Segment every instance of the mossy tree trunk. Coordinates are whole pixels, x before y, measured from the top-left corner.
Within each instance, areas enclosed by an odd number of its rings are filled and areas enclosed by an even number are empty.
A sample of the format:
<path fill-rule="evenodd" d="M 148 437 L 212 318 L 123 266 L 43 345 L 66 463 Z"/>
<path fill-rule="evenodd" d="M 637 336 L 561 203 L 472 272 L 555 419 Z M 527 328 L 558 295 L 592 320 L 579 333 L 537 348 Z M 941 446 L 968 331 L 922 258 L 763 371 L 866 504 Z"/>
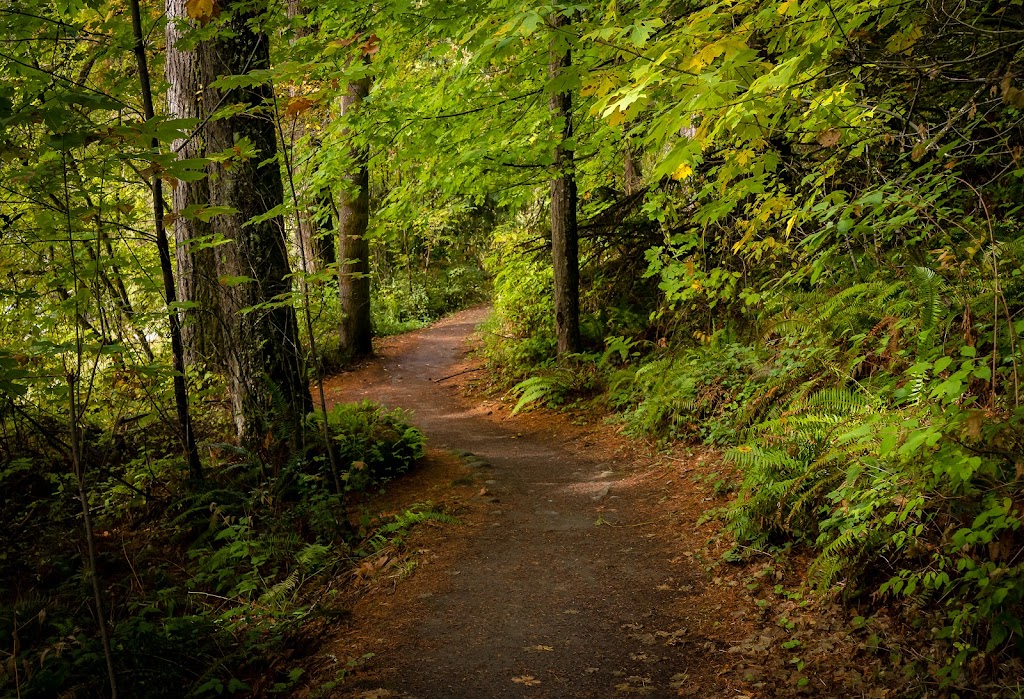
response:
<path fill-rule="evenodd" d="M 559 354 L 579 352 L 581 347 L 579 324 L 579 264 L 577 214 L 577 189 L 573 152 L 572 95 L 569 89 L 551 94 L 549 101 L 549 109 L 556 125 L 561 127 L 561 137 L 554 151 L 554 176 L 550 185 L 550 211 L 554 284 L 554 296 L 557 349 Z M 572 64 L 571 51 L 560 29 L 570 24 L 570 20 L 562 14 L 552 16 L 553 35 L 549 69 L 549 76 L 552 81 L 557 81 Z"/>
<path fill-rule="evenodd" d="M 365 147 L 354 143 L 350 149 L 351 170 L 342 183 L 338 209 L 338 247 L 337 251 L 340 307 L 343 314 L 340 330 L 340 351 L 345 361 L 372 354 L 372 331 L 370 309 L 369 245 L 366 236 L 369 217 L 369 181 L 368 152 Z M 371 78 L 367 77 L 350 82 L 346 93 L 341 100 L 342 117 L 356 109 L 369 92 Z"/>
<path fill-rule="evenodd" d="M 230 207 L 235 213 L 216 216 L 211 221 L 212 233 L 232 241 L 215 247 L 219 282 L 219 316 L 222 327 L 225 366 L 236 426 L 240 437 L 248 444 L 264 444 L 272 437 L 275 423 L 287 423 L 297 434 L 302 417 L 313 408 L 291 298 L 290 270 L 283 218 L 267 214 L 283 204 L 283 183 L 276 159 L 277 147 L 276 128 L 266 109 L 273 97 L 271 86 L 265 83 L 228 89 L 208 86 L 203 92 L 206 115 L 225 105 L 243 105 L 245 109 L 231 116 L 210 121 L 206 127 L 208 153 L 220 153 L 241 149 L 243 143 L 251 144 L 254 154 L 209 165 L 210 205 Z M 269 41 L 266 34 L 253 28 L 264 7 L 235 5 L 224 31 L 209 43 L 210 78 L 244 74 L 269 68 Z"/>

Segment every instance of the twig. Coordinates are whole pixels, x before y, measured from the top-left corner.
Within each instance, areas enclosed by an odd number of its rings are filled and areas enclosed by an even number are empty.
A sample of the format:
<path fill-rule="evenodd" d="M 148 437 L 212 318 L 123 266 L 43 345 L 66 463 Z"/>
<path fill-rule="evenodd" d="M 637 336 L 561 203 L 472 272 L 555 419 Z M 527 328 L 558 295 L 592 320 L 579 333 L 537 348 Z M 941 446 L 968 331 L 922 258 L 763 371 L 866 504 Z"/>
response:
<path fill-rule="evenodd" d="M 606 526 L 621 528 L 629 528 L 645 526 L 656 524 L 664 518 L 664 517 L 658 519 L 646 522 L 630 524 L 619 524 L 607 521 L 608 520 L 602 520 L 603 524 Z"/>
<path fill-rule="evenodd" d="M 486 367 L 477 367 L 460 371 L 450 375 L 443 377 L 439 379 L 433 379 L 432 382 L 439 383 L 446 380 L 465 374 L 484 370 Z"/>

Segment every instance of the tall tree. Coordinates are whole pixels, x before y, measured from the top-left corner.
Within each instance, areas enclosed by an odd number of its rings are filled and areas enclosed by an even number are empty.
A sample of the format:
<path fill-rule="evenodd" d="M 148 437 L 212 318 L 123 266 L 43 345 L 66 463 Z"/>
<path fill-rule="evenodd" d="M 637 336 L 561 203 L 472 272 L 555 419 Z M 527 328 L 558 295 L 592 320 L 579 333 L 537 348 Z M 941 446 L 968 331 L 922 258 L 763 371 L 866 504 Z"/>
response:
<path fill-rule="evenodd" d="M 369 182 L 368 149 L 352 138 L 349 153 L 351 171 L 343 178 L 339 197 L 338 216 L 338 265 L 340 305 L 344 316 L 340 329 L 340 351 L 346 360 L 372 353 L 372 331 L 370 311 L 369 244 L 366 236 L 369 218 Z M 341 98 L 341 118 L 352 113 L 369 93 L 370 77 L 363 77 L 349 82 L 347 92 Z M 347 129 L 350 139 L 353 134 Z"/>
<path fill-rule="evenodd" d="M 307 109 L 313 104 L 304 94 L 304 84 L 297 80 L 289 91 L 291 101 L 285 113 L 292 119 L 284 136 L 287 141 L 284 146 L 295 149 L 297 145 L 304 145 L 305 156 L 300 159 L 293 156 L 287 161 L 295 184 L 298 203 L 296 238 L 305 272 L 314 273 L 324 270 L 335 262 L 335 235 L 332 225 L 332 213 L 335 208 L 330 189 L 310 182 L 319 164 L 318 152 L 322 146 L 315 121 L 320 111 Z M 287 0 L 287 15 L 293 26 L 292 40 L 294 46 L 315 41 L 319 26 L 309 23 L 309 3 L 302 0 Z"/>
<path fill-rule="evenodd" d="M 550 212 L 554 284 L 555 320 L 558 354 L 578 352 L 581 348 L 579 325 L 579 264 L 577 214 L 577 189 L 573 149 L 572 92 L 559 86 L 567 69 L 572 66 L 572 54 L 567 39 L 568 33 L 562 30 L 572 22 L 563 12 L 557 12 L 552 15 L 552 43 L 550 56 L 549 77 L 555 88 L 549 99 L 549 108 L 556 125 L 561 127 L 561 138 L 555 147 L 553 165 L 555 174 L 550 184 Z"/>
<path fill-rule="evenodd" d="M 173 306 L 177 300 L 169 244 L 164 225 L 164 204 L 161 177 L 155 172 L 151 184 L 153 203 L 154 227 L 166 302 L 168 306 L 169 328 L 172 350 L 172 360 L 174 372 L 173 386 L 179 430 L 192 481 L 199 482 L 203 480 L 203 473 L 189 411 L 183 346 L 179 316 Z M 151 84 L 143 33 L 139 0 L 131 0 L 131 9 L 135 55 L 138 69 L 145 117 L 147 121 L 154 120 L 155 114 Z M 155 135 L 150 143 L 155 155 L 159 150 L 159 141 Z"/>
<path fill-rule="evenodd" d="M 183 314 L 182 335 L 187 365 L 205 361 L 217 366 L 224 362 L 219 350 L 223 346 L 218 319 L 219 290 L 217 280 L 215 251 L 209 244 L 211 228 L 207 218 L 183 213 L 210 205 L 209 181 L 202 179 L 179 180 L 170 192 L 173 215 L 170 224 L 176 241 L 177 285 L 178 298 L 190 302 L 192 308 Z M 199 124 L 204 117 L 203 92 L 210 79 L 209 43 L 201 41 L 192 46 L 186 37 L 191 21 L 187 13 L 187 0 L 166 0 L 165 8 L 167 16 L 165 70 L 167 85 L 167 111 L 170 118 L 195 120 Z M 205 130 L 200 125 L 187 137 L 174 140 L 170 146 L 181 160 L 205 157 L 206 151 Z"/>
<path fill-rule="evenodd" d="M 218 19 L 218 30 L 213 38 L 201 41 L 189 61 L 202 83 L 202 113 L 207 156 L 213 156 L 208 166 L 209 203 L 219 214 L 210 218 L 210 234 L 227 242 L 214 247 L 218 285 L 216 314 L 219 322 L 221 353 L 238 434 L 248 443 L 259 444 L 271 435 L 275 414 L 284 417 L 297 431 L 300 418 L 313 407 L 302 365 L 295 312 L 290 300 L 290 274 L 283 220 L 278 212 L 283 206 L 283 184 L 277 160 L 277 136 L 273 119 L 268 118 L 267 106 L 274 94 L 265 79 L 239 80 L 231 78 L 269 69 L 269 40 L 258 24 L 266 3 L 234 3 Z M 172 84 L 183 76 L 181 71 L 170 71 L 167 77 Z"/>

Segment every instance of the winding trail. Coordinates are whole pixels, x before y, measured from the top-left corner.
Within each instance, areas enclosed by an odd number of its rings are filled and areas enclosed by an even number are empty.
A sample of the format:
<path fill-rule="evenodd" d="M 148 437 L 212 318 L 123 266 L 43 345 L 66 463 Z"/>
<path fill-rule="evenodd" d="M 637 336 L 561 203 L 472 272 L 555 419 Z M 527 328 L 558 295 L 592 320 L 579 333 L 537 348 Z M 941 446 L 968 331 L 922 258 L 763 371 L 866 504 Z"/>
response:
<path fill-rule="evenodd" d="M 476 699 L 515 697 L 552 698 L 637 696 L 660 697 L 690 696 L 700 688 L 699 696 L 738 696 L 710 679 L 713 645 L 696 631 L 709 623 L 699 589 L 706 586 L 704 571 L 690 559 L 681 559 L 664 536 L 646 533 L 650 489 L 637 485 L 635 465 L 605 460 L 609 449 L 572 450 L 561 435 L 536 420 L 499 419 L 459 395 L 448 380 L 436 381 L 464 369 L 467 339 L 488 310 L 472 308 L 404 339 L 401 351 L 382 358 L 341 385 L 329 385 L 331 401 L 367 398 L 413 411 L 413 421 L 426 433 L 431 447 L 473 454 L 475 488 L 482 524 L 458 535 L 467 539 L 459 557 L 422 571 L 400 585 L 411 586 L 416 608 L 398 606 L 388 614 L 408 615 L 397 648 L 372 659 L 372 671 L 335 696 Z"/>

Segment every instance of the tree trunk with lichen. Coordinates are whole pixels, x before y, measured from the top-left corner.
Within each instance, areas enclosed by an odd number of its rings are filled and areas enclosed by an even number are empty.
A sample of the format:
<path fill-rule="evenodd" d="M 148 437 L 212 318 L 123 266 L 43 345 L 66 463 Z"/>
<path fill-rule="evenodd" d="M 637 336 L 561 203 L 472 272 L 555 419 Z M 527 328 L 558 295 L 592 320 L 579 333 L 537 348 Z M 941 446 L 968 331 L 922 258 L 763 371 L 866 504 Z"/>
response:
<path fill-rule="evenodd" d="M 178 181 L 170 187 L 171 213 L 167 220 L 175 241 L 177 298 L 192 307 L 182 314 L 182 337 L 187 365 L 202 363 L 222 369 L 223 357 L 219 354 L 222 343 L 218 318 L 219 289 L 214 248 L 203 245 L 211 236 L 211 224 L 182 215 L 188 206 L 205 206 L 209 204 L 209 183 L 205 178 L 195 181 Z M 179 42 L 186 33 L 190 24 L 186 9 L 186 0 L 167 0 L 165 7 L 167 12 L 165 72 L 167 83 L 167 109 L 169 117 L 177 119 L 194 119 L 201 123 L 205 114 L 203 92 L 210 79 L 209 44 L 201 41 L 194 47 L 178 46 Z M 206 154 L 205 130 L 200 127 L 188 138 L 177 139 L 170 144 L 180 159 L 203 158 Z"/>
<path fill-rule="evenodd" d="M 354 145 L 350 148 L 351 171 L 343 180 L 339 197 L 338 216 L 338 248 L 337 252 L 340 304 L 343 315 L 340 330 L 340 354 L 345 361 L 372 354 L 372 330 L 370 310 L 369 245 L 366 236 L 369 217 L 369 182 L 368 151 L 364 146 Z M 369 92 L 370 77 L 350 82 L 347 93 L 341 98 L 342 117 L 356 109 Z"/>
<path fill-rule="evenodd" d="M 281 215 L 266 217 L 269 211 L 283 203 L 283 182 L 276 160 L 277 142 L 274 122 L 267 118 L 265 107 L 273 98 L 270 85 L 263 83 L 252 86 L 204 89 L 204 102 L 207 115 L 222 105 L 243 105 L 245 110 L 226 118 L 211 121 L 206 127 L 207 147 L 210 154 L 236 150 L 236 158 L 209 164 L 210 205 L 229 207 L 235 212 L 212 218 L 211 232 L 232 242 L 214 247 L 220 284 L 219 304 L 226 372 L 237 431 L 246 443 L 261 445 L 273 438 L 275 425 L 281 424 L 298 433 L 303 416 L 313 408 L 303 364 L 295 313 L 291 300 L 290 270 L 283 219 Z M 210 78 L 244 74 L 269 68 L 269 41 L 266 34 L 252 28 L 262 8 L 236 9 L 226 28 L 210 45 Z M 245 153 L 242 143 L 248 143 L 253 152 Z"/>

